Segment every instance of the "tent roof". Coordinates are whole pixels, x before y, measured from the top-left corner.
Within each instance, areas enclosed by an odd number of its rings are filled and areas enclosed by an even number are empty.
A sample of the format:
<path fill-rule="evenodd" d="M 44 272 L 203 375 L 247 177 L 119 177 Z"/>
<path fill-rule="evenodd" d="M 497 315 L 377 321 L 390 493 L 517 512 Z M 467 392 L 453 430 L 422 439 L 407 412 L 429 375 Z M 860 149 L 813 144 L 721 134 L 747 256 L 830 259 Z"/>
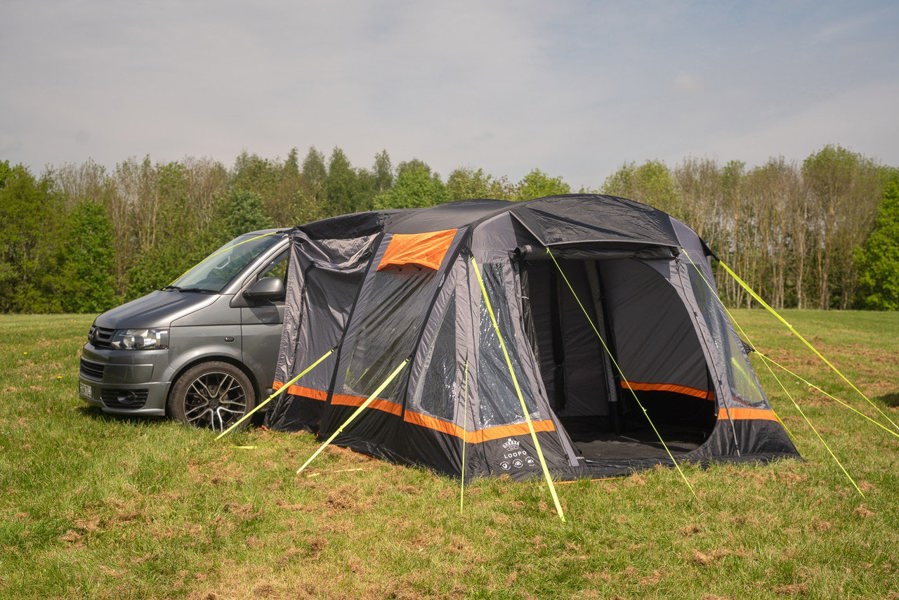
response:
<path fill-rule="evenodd" d="M 679 243 L 668 215 L 644 204 L 612 196 L 586 195 L 569 195 L 544 198 L 516 204 L 509 210 L 545 247 L 574 243 L 637 243 L 677 247 Z"/>
<path fill-rule="evenodd" d="M 571 194 L 518 202 L 490 199 L 465 200 L 425 208 L 375 211 L 339 216 L 299 227 L 313 238 L 350 238 L 382 230 L 389 233 L 411 234 L 431 232 L 472 226 L 503 213 L 509 213 L 525 228 L 545 246 L 556 246 L 574 243 L 634 243 L 677 247 L 679 244 L 669 216 L 663 212 L 638 202 L 607 195 Z"/>

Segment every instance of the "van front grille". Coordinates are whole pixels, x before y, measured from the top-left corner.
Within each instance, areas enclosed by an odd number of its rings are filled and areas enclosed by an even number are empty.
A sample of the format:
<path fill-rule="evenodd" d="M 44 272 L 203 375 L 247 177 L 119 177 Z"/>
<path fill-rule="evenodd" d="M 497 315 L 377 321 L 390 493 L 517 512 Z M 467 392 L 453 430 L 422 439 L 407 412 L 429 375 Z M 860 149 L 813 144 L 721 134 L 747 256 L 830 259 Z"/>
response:
<path fill-rule="evenodd" d="M 86 360 L 83 357 L 80 362 L 80 374 L 91 379 L 102 380 L 104 372 L 105 365 Z"/>
<path fill-rule="evenodd" d="M 93 346 L 100 348 L 111 348 L 111 341 L 115 332 L 115 329 L 92 326 L 89 332 L 88 339 Z"/>

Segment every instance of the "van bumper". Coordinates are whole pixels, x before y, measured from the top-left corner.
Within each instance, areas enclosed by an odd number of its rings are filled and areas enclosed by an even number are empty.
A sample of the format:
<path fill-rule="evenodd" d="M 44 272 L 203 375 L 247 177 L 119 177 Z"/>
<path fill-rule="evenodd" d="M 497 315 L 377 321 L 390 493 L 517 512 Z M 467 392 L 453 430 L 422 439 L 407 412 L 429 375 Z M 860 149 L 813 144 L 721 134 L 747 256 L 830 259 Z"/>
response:
<path fill-rule="evenodd" d="M 170 381 L 154 381 L 154 374 L 162 374 L 168 362 L 168 350 L 130 351 L 100 349 L 88 344 L 83 347 L 79 373 L 79 395 L 81 399 L 91 405 L 100 407 L 105 413 L 138 416 L 165 416 Z"/>

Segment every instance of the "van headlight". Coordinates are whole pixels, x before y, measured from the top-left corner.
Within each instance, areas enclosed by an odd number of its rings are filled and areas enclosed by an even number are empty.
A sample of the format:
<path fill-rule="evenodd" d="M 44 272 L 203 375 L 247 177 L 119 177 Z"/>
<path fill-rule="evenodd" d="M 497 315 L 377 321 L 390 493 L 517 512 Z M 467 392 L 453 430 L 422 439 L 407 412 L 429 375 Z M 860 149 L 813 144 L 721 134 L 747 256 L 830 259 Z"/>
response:
<path fill-rule="evenodd" d="M 163 349 L 168 347 L 169 335 L 168 329 L 146 328 L 141 329 L 133 329 L 117 330 L 110 341 L 110 346 L 115 349 L 135 350 Z"/>

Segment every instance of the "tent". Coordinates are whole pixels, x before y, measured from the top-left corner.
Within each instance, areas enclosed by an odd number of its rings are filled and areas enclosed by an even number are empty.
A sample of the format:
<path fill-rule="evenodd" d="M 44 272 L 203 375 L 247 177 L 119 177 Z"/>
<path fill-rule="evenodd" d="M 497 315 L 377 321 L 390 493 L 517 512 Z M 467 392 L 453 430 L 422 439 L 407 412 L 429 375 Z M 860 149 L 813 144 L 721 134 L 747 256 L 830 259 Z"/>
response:
<path fill-rule="evenodd" d="M 736 334 L 715 293 L 709 248 L 689 227 L 659 210 L 619 197 L 581 194 L 548 197 L 529 201 L 471 200 L 418 209 L 356 213 L 300 226 L 292 230 L 284 326 L 276 371 L 275 388 L 287 387 L 266 412 L 265 425 L 276 430 L 310 430 L 336 444 L 399 463 L 416 464 L 466 479 L 494 474 L 520 479 L 547 474 L 559 479 L 621 475 L 660 464 L 719 461 L 765 461 L 798 454 L 768 402 L 748 361 L 748 348 Z"/>

